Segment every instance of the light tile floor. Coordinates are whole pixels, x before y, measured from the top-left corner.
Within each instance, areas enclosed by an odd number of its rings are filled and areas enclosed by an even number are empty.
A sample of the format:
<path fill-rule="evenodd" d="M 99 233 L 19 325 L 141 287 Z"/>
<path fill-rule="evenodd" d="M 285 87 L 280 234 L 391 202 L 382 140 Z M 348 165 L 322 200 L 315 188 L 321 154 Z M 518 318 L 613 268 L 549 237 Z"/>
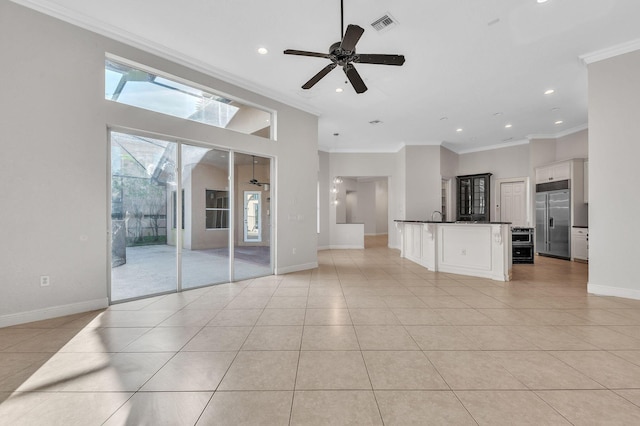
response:
<path fill-rule="evenodd" d="M 587 265 L 540 257 L 534 265 L 514 265 L 514 280 L 508 283 L 432 272 L 400 258 L 398 252 L 377 244 L 365 250 L 337 250 L 319 252 L 319 269 L 216 286 L 112 306 L 107 310 L 0 329 L 0 425 L 361 425 L 640 424 L 640 301 L 587 295 Z"/>

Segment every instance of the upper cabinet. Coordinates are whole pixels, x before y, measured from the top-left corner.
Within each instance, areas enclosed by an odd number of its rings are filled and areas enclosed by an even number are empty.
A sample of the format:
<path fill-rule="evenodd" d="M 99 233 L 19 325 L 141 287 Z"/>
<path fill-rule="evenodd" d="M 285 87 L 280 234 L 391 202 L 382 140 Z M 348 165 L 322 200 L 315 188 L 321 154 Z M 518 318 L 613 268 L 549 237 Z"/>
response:
<path fill-rule="evenodd" d="M 490 179 L 491 173 L 459 176 L 456 177 L 457 187 L 457 209 L 456 220 L 463 221 L 490 221 Z"/>
<path fill-rule="evenodd" d="M 560 162 L 562 163 L 557 163 L 546 166 L 536 168 L 535 179 L 536 184 L 558 181 L 567 180 L 571 179 L 571 162 Z"/>

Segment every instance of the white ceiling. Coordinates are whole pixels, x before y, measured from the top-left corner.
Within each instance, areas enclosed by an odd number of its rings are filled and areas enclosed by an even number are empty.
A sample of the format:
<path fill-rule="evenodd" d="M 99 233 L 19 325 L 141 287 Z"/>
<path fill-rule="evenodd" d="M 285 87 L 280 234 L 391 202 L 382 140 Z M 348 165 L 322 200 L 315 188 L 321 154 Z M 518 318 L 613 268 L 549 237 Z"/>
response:
<path fill-rule="evenodd" d="M 209 0 L 14 0 L 20 3 L 177 60 L 258 92 L 319 115 L 319 145 L 323 150 L 339 152 L 395 152 L 404 144 L 442 144 L 459 153 L 497 145 L 518 143 L 534 135 L 561 136 L 587 127 L 587 73 L 582 57 L 609 49 L 622 51 L 640 48 L 640 0 L 550 0 L 542 5 L 532 0 L 344 0 L 345 21 L 366 28 L 357 46 L 358 53 L 404 54 L 407 60 L 403 67 L 362 64 L 355 65 L 370 90 L 358 96 L 345 82 L 345 75 L 338 67 L 309 91 L 299 87 L 330 62 L 326 59 L 283 55 L 284 48 L 324 52 L 340 38 L 340 0 Z M 369 25 L 388 12 L 399 22 L 394 28 L 379 33 Z M 257 53 L 258 47 L 266 47 L 270 52 L 263 56 Z M 543 95 L 550 87 L 557 91 L 551 95 Z M 344 87 L 344 92 L 336 94 L 336 87 Z M 368 124 L 373 120 L 381 120 L 382 124 Z"/>

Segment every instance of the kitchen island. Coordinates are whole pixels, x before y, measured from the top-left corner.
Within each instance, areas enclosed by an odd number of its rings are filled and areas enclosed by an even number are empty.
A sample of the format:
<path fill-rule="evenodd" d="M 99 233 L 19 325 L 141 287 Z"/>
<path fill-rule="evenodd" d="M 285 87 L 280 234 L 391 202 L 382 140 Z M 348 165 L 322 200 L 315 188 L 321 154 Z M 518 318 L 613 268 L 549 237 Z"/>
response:
<path fill-rule="evenodd" d="M 401 257 L 408 259 L 430 270 L 486 278 L 499 281 L 510 281 L 512 269 L 512 250 L 511 245 L 510 222 L 446 222 L 403 220 L 395 220 L 396 227 L 401 231 Z"/>

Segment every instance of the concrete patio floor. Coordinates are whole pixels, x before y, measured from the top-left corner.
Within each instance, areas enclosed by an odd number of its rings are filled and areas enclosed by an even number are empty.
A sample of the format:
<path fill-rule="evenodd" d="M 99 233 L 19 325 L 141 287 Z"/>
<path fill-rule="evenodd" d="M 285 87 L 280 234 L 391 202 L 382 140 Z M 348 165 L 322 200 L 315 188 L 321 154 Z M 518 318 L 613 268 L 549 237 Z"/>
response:
<path fill-rule="evenodd" d="M 119 301 L 172 291 L 176 289 L 177 278 L 176 257 L 176 248 L 168 245 L 148 245 L 150 246 L 127 247 L 126 251 L 127 263 L 112 269 L 111 284 L 111 301 Z M 184 249 L 182 253 L 182 288 L 186 289 L 221 283 L 229 283 L 229 258 L 227 249 L 192 250 Z M 234 250 L 235 255 L 234 276 L 235 281 L 273 274 L 270 264 L 270 247 L 244 246 L 236 246 Z"/>

